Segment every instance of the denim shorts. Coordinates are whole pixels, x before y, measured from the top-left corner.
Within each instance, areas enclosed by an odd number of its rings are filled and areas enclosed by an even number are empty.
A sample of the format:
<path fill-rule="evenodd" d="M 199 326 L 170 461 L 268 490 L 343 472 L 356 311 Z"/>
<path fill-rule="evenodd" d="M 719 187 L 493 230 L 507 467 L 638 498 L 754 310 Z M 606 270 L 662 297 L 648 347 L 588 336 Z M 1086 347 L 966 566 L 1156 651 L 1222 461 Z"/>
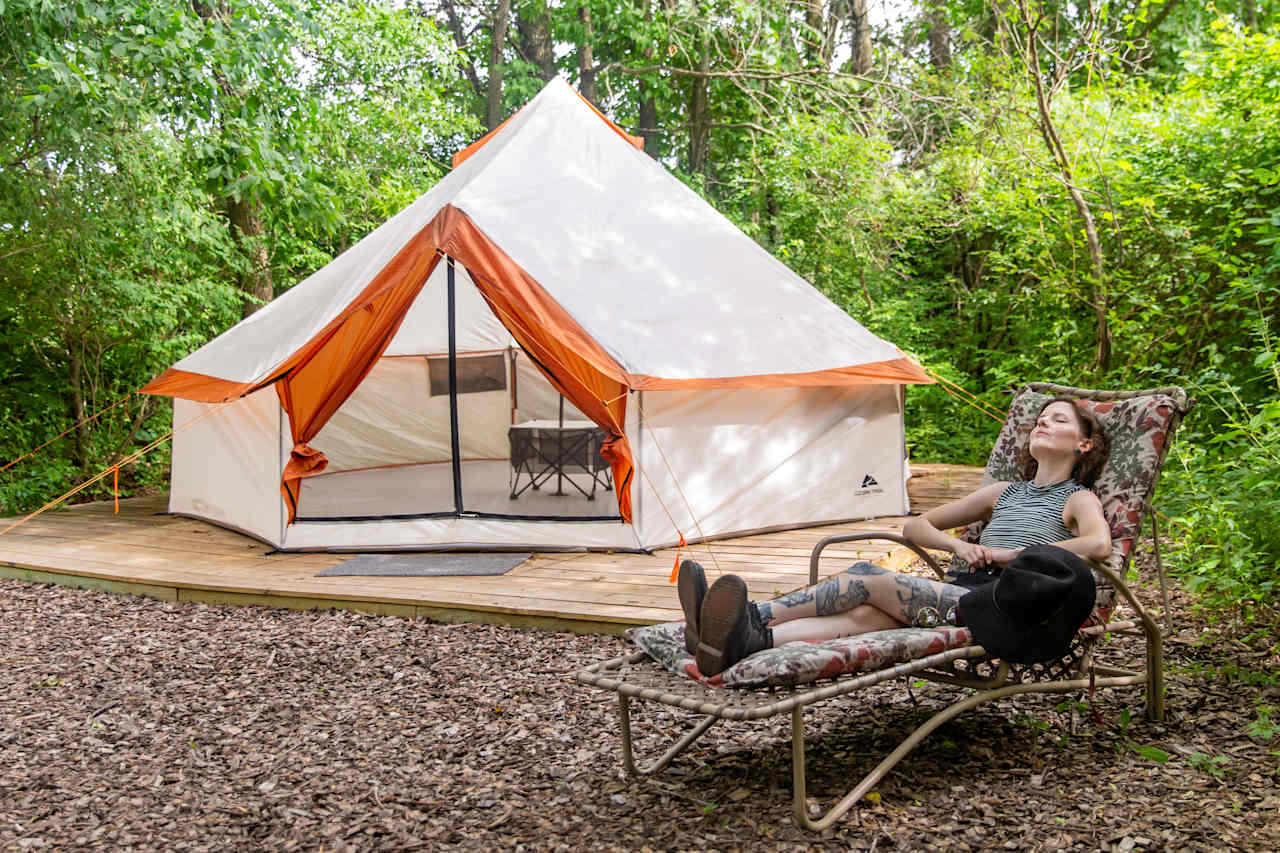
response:
<path fill-rule="evenodd" d="M 971 590 L 979 588 L 995 581 L 999 575 L 993 573 L 985 572 L 970 571 L 946 576 L 943 582 Z"/>

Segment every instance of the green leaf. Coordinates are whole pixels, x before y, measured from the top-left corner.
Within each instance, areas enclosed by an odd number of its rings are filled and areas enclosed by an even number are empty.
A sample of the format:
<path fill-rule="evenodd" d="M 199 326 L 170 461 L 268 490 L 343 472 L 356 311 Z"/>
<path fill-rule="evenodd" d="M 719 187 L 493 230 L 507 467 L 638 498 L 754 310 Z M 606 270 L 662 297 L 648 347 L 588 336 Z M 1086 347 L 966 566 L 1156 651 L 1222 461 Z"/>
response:
<path fill-rule="evenodd" d="M 1170 754 L 1161 749 L 1153 746 L 1138 746 L 1134 745 L 1134 750 L 1140 755 L 1148 760 L 1161 764 L 1166 763 L 1170 760 Z"/>

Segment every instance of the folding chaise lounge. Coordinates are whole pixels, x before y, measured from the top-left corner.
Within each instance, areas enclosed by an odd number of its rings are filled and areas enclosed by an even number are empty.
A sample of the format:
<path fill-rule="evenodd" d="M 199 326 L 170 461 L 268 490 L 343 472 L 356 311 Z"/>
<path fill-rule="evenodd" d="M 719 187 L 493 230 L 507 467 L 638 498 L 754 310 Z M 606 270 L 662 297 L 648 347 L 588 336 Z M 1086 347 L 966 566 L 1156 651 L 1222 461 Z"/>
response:
<path fill-rule="evenodd" d="M 1020 479 L 1016 457 L 1042 403 L 1056 394 L 1078 398 L 1090 407 L 1111 438 L 1110 458 L 1095 486 L 1111 528 L 1114 552 L 1106 564 L 1094 564 L 1098 592 L 1095 610 L 1063 657 L 1047 664 L 1017 665 L 990 657 L 964 627 L 904 628 L 813 644 L 796 643 L 754 654 L 712 679 L 703 679 L 684 649 L 682 621 L 628 631 L 640 651 L 598 663 L 574 674 L 579 682 L 617 692 L 623 764 L 630 775 L 658 773 L 719 720 L 755 720 L 790 712 L 792 720 L 793 814 L 798 825 L 811 830 L 825 829 L 846 813 L 933 730 L 969 708 L 1020 693 L 1067 693 L 1103 687 L 1144 686 L 1148 719 L 1163 719 L 1162 629 L 1125 582 L 1144 512 L 1151 518 L 1162 591 L 1165 584 L 1151 499 L 1170 440 L 1191 405 L 1183 389 L 1172 387 L 1130 392 L 1095 391 L 1034 382 L 1016 394 L 985 470 L 984 482 Z M 806 808 L 804 722 L 806 706 L 901 677 L 933 681 L 973 689 L 923 723 L 820 818 L 812 819 Z M 694 711 L 705 717 L 653 762 L 641 767 L 633 757 L 629 703 L 636 698 Z M 1132 634 L 1145 638 L 1146 660 L 1128 669 L 1105 665 L 1095 659 L 1095 649 L 1107 634 Z M 810 560 L 810 583 L 817 583 L 820 557 L 827 545 L 864 539 L 888 538 L 910 548 L 940 576 L 943 570 L 931 554 L 894 534 L 863 533 L 827 537 L 816 544 Z M 963 535 L 974 542 L 981 528 L 973 524 Z"/>

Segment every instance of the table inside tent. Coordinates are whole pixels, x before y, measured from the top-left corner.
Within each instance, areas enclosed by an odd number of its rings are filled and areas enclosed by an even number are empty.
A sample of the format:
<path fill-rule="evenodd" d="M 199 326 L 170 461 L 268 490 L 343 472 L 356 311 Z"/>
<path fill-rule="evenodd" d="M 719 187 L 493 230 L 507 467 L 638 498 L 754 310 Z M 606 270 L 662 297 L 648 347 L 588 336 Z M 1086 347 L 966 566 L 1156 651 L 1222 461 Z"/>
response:
<path fill-rule="evenodd" d="M 564 486 L 566 482 L 589 500 L 593 500 L 598 486 L 611 491 L 612 485 L 610 466 L 600 453 L 608 433 L 589 420 L 565 420 L 561 418 L 532 420 L 512 425 L 508 429 L 511 463 L 511 499 L 516 499 L 530 489 L 537 490 L 554 479 L 557 486 L 552 495 L 565 495 Z M 571 473 L 584 473 L 590 477 L 590 490 L 572 478 Z"/>

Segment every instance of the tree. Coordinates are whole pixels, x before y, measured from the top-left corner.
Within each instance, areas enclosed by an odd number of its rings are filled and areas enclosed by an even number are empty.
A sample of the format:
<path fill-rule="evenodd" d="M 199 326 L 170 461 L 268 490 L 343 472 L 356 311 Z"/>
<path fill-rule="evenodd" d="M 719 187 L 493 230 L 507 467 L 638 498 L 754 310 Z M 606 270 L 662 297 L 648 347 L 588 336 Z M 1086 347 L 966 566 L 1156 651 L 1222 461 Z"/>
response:
<path fill-rule="evenodd" d="M 456 84 L 449 52 L 429 21 L 379 4 L 238 2 L 233 16 L 225 5 L 198 10 L 187 2 L 88 2 L 64 9 L 33 0 L 15 0 L 0 11 L 10 48 L 0 54 L 0 356 L 5 363 L 0 410 L 23 413 L 20 419 L 0 418 L 0 455 L 11 458 L 133 389 L 234 321 L 243 303 L 237 283 L 288 285 L 309 273 L 417 195 L 442 174 L 459 138 L 472 137 L 477 126 L 440 96 Z M 91 467 L 106 466 L 142 437 L 165 428 L 164 407 L 141 397 L 72 436 L 66 465 L 28 467 L 0 488 L 0 498 L 24 507 Z M 164 459 L 125 475 L 126 488 L 162 472 Z M 254 301 L 275 295 L 262 287 Z"/>
<path fill-rule="evenodd" d="M 502 119 L 502 91 L 504 68 L 504 51 L 510 14 L 510 0 L 496 0 L 492 22 L 492 31 L 490 47 L 486 105 L 486 127 L 491 130 L 497 127 Z"/>

